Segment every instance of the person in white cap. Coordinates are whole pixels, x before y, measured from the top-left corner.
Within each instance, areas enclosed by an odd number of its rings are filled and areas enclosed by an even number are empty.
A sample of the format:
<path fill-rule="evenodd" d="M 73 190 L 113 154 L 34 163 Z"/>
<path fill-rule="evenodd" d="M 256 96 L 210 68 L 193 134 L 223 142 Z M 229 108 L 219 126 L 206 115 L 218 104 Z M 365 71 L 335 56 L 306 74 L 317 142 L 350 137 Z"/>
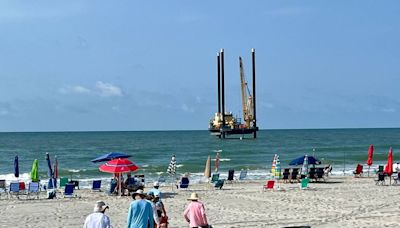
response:
<path fill-rule="evenodd" d="M 159 182 L 157 181 L 156 180 L 153 184 L 153 188 L 149 190 L 147 194 L 158 195 L 159 195 L 159 196 L 161 200 L 161 191 L 159 189 Z"/>
<path fill-rule="evenodd" d="M 193 192 L 188 200 L 190 200 L 191 201 L 185 210 L 183 214 L 184 217 L 189 224 L 190 227 L 209 227 L 205 211 L 205 208 L 203 203 L 198 201 L 199 197 L 198 197 L 197 193 Z"/>
<path fill-rule="evenodd" d="M 127 228 L 154 228 L 154 211 L 151 203 L 145 199 L 145 194 L 142 192 L 144 191 L 140 189 L 133 193 L 132 196 L 134 200 L 130 205 L 128 212 L 127 221 Z"/>
<path fill-rule="evenodd" d="M 107 205 L 102 201 L 97 201 L 94 207 L 93 211 L 94 212 L 87 216 L 87 217 L 84 224 L 84 228 L 109 228 L 111 227 L 110 222 L 110 220 L 108 216 L 104 214 L 106 209 L 107 209 L 110 207 Z"/>

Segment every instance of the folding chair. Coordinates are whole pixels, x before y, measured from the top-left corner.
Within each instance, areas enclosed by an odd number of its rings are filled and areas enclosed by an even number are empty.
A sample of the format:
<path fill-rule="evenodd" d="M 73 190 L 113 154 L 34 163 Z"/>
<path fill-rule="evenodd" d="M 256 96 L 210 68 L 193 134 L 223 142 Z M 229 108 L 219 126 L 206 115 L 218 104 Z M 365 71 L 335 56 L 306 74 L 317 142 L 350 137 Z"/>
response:
<path fill-rule="evenodd" d="M 178 186 L 177 184 L 177 188 L 184 189 L 188 189 L 189 185 L 189 181 L 190 182 L 188 177 L 182 177 L 180 182 Z"/>
<path fill-rule="evenodd" d="M 9 192 L 9 196 L 16 195 L 16 196 L 19 200 L 20 189 L 20 185 L 19 182 L 12 182 L 11 184 L 10 182 Z"/>
<path fill-rule="evenodd" d="M 378 185 L 382 185 L 382 187 L 385 183 L 385 174 L 383 172 L 379 172 L 378 175 L 378 179 L 375 180 L 377 186 Z"/>
<path fill-rule="evenodd" d="M 221 180 L 217 180 L 214 185 L 215 189 L 216 188 L 222 189 L 222 188 L 224 184 L 225 179 L 219 179 Z"/>
<path fill-rule="evenodd" d="M 101 180 L 95 180 L 92 182 L 92 186 L 91 191 L 101 191 Z"/>
<path fill-rule="evenodd" d="M 70 183 L 69 183 L 65 186 L 64 193 L 64 198 L 70 198 L 75 197 L 74 193 L 75 185 Z"/>
<path fill-rule="evenodd" d="M 29 196 L 35 194 L 38 200 L 39 198 L 39 192 L 40 194 L 39 187 L 39 182 L 30 182 L 28 186 L 27 198 L 31 197 Z"/>
<path fill-rule="evenodd" d="M 214 173 L 216 174 L 213 174 L 211 178 L 210 183 L 214 183 L 218 181 L 219 179 L 220 174 L 218 173 Z"/>
<path fill-rule="evenodd" d="M 275 182 L 274 180 L 268 180 L 264 186 L 263 187 L 263 191 L 267 190 L 265 189 L 269 190 L 273 190 Z"/>
<path fill-rule="evenodd" d="M 247 176 L 247 170 L 241 170 L 239 177 L 239 180 L 244 180 Z"/>

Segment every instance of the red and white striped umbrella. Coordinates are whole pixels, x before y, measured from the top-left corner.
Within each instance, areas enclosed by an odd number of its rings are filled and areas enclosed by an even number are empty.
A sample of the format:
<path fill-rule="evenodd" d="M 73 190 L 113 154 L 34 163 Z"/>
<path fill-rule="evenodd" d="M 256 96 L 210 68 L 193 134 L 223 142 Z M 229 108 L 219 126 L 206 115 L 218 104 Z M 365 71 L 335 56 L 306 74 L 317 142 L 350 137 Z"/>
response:
<path fill-rule="evenodd" d="M 122 159 L 118 158 L 120 159 L 114 159 L 105 163 L 106 164 L 102 164 L 99 168 L 100 171 L 110 173 L 124 173 L 136 171 L 140 168 L 134 164 L 134 163 L 127 159 Z"/>

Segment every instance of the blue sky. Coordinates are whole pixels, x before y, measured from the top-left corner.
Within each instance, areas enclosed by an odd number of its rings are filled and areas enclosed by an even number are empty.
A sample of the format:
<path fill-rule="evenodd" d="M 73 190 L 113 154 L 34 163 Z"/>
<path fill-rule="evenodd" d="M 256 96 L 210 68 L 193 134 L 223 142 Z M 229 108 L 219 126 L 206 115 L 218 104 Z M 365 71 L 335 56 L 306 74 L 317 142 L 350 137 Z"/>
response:
<path fill-rule="evenodd" d="M 259 126 L 264 129 L 289 128 L 393 127 L 400 127 L 400 44 L 400 2 L 387 0 L 383 5 L 376 1 L 247 1 L 154 1 L 150 3 L 142 1 L 34 1 L 0 1 L 0 131 L 141 130 L 194 129 L 207 129 L 208 122 L 216 110 L 216 52 L 221 48 L 225 48 L 226 72 L 226 109 L 240 115 L 240 95 L 238 56 L 243 56 L 246 73 L 250 79 L 250 48 L 257 48 L 257 98 Z"/>

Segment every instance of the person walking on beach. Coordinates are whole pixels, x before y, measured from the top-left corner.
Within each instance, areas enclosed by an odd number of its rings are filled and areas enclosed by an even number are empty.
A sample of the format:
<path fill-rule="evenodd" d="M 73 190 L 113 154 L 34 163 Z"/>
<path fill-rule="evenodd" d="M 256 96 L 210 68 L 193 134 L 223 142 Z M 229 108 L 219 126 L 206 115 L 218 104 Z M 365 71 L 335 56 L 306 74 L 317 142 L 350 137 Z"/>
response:
<path fill-rule="evenodd" d="M 153 184 L 153 188 L 149 190 L 149 192 L 147 194 L 159 195 L 161 198 L 161 191 L 159 189 L 159 182 L 157 181 L 156 180 Z"/>
<path fill-rule="evenodd" d="M 139 189 L 134 194 L 133 192 L 132 196 L 134 200 L 130 205 L 128 212 L 127 221 L 127 228 L 154 228 L 154 211 L 152 206 L 150 202 L 146 200 L 143 192 L 144 191 Z"/>
<path fill-rule="evenodd" d="M 199 199 L 198 194 L 194 192 L 195 193 L 192 193 L 190 198 L 187 199 L 191 201 L 185 210 L 183 214 L 184 217 L 189 224 L 191 228 L 197 227 L 208 228 L 208 222 L 206 217 L 205 208 L 203 203 L 198 201 Z"/>
<path fill-rule="evenodd" d="M 109 208 L 103 201 L 97 201 L 94 207 L 93 213 L 87 216 L 87 217 L 84 224 L 84 228 L 109 228 L 111 227 L 110 222 L 110 220 L 108 216 L 104 214 L 106 209 Z"/>

